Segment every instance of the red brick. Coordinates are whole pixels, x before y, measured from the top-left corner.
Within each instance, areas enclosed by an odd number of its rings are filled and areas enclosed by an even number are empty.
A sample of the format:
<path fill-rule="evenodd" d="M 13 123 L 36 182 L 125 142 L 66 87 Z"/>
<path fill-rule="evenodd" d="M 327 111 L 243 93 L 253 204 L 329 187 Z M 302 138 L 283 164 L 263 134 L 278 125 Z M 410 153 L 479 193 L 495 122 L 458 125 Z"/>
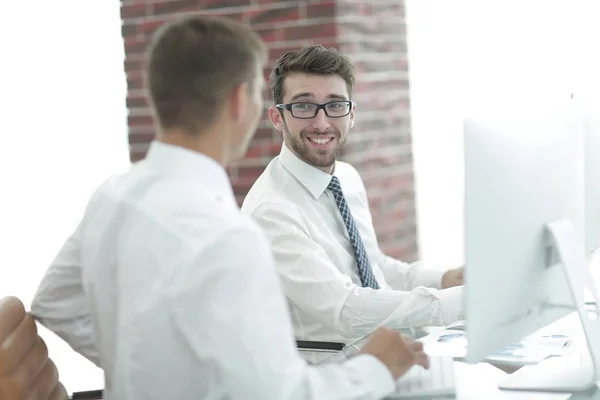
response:
<path fill-rule="evenodd" d="M 238 9 L 226 9 L 222 11 L 217 10 L 210 12 L 210 15 L 215 15 L 217 16 L 229 18 L 242 23 L 247 23 L 247 19 L 248 11 L 232 11 L 235 10 L 240 10 Z"/>
<path fill-rule="evenodd" d="M 145 151 L 130 151 L 130 161 L 133 163 L 135 163 L 144 159 L 146 155 L 147 152 Z"/>
<path fill-rule="evenodd" d="M 143 21 L 138 24 L 138 33 L 141 34 L 148 36 L 152 36 L 152 35 L 156 30 L 157 29 L 167 21 L 167 18 L 162 18 L 158 19 L 155 19 L 151 20 Z"/>
<path fill-rule="evenodd" d="M 146 96 L 132 96 L 128 95 L 126 99 L 126 104 L 129 109 L 138 108 L 149 108 L 149 102 Z"/>
<path fill-rule="evenodd" d="M 337 9 L 338 15 L 343 16 L 361 16 L 370 17 L 364 23 L 372 23 L 373 10 L 372 3 L 370 2 L 345 0 L 338 2 Z M 384 14 L 380 15 L 380 17 Z"/>
<path fill-rule="evenodd" d="M 131 133 L 128 135 L 129 139 L 129 143 L 132 144 L 144 143 L 146 144 L 150 142 L 154 139 L 155 134 L 153 131 L 152 133 L 134 134 Z"/>
<path fill-rule="evenodd" d="M 243 156 L 246 158 L 258 158 L 262 157 L 263 153 L 263 147 L 259 142 L 258 144 L 254 143 L 250 145 L 245 155 Z"/>
<path fill-rule="evenodd" d="M 150 116 L 130 116 L 132 115 L 128 116 L 128 123 L 130 127 L 138 125 L 142 126 L 146 126 L 153 125 L 154 122 L 152 117 Z"/>
<path fill-rule="evenodd" d="M 258 128 L 255 135 L 253 140 L 261 140 L 266 139 L 271 140 L 273 137 L 273 129 L 265 128 Z"/>
<path fill-rule="evenodd" d="M 172 15 L 176 13 L 187 12 L 196 12 L 202 10 L 201 5 L 201 1 L 197 0 L 162 0 L 164 1 L 153 2 L 150 6 L 150 11 L 151 15 L 160 16 L 168 16 Z"/>
<path fill-rule="evenodd" d="M 140 74 L 128 74 L 127 79 L 128 88 L 131 90 L 143 89 L 145 85 L 144 82 L 143 78 Z"/>
<path fill-rule="evenodd" d="M 125 38 L 136 35 L 138 31 L 138 25 L 135 23 L 123 23 L 121 30 L 122 36 Z"/>
<path fill-rule="evenodd" d="M 334 1 L 322 1 L 315 4 L 310 4 L 306 5 L 306 18 L 310 20 L 310 19 L 325 18 L 334 18 L 335 14 L 335 10 L 336 2 Z"/>
<path fill-rule="evenodd" d="M 258 0 L 258 4 L 264 6 L 266 6 L 270 4 L 293 4 L 298 3 L 298 0 Z"/>
<path fill-rule="evenodd" d="M 136 36 L 124 38 L 124 44 L 125 50 L 127 54 L 140 54 L 145 52 L 148 42 L 146 38 L 142 37 L 136 35 Z"/>
<path fill-rule="evenodd" d="M 293 51 L 297 51 L 299 48 L 299 46 L 285 46 L 283 47 L 270 47 L 269 50 L 269 56 L 270 64 L 267 72 L 271 73 L 270 72 L 273 63 L 282 56 L 288 52 Z"/>
<path fill-rule="evenodd" d="M 147 15 L 147 5 L 144 3 L 140 3 L 138 4 L 126 4 L 122 5 L 121 10 L 121 17 L 123 20 L 127 20 L 131 18 L 136 18 L 143 17 Z"/>
<path fill-rule="evenodd" d="M 261 9 L 249 12 L 247 16 L 247 21 L 254 26 L 269 24 L 276 24 L 288 21 L 297 21 L 300 17 L 299 6 L 295 5 L 290 6 L 280 7 L 275 8 Z"/>
<path fill-rule="evenodd" d="M 140 58 L 136 59 L 130 57 L 126 59 L 124 64 L 125 72 L 129 73 L 130 72 L 138 72 L 143 70 L 144 64 L 143 59 Z"/>
<path fill-rule="evenodd" d="M 258 33 L 265 42 L 274 42 L 278 40 L 278 35 L 277 31 L 274 27 L 270 27 L 268 28 L 263 28 L 255 29 L 255 32 Z"/>
<path fill-rule="evenodd" d="M 247 167 L 239 170 L 239 175 L 237 179 L 236 186 L 237 187 L 244 190 L 246 193 L 262 173 L 267 165 L 259 167 Z"/>
<path fill-rule="evenodd" d="M 283 29 L 283 39 L 287 41 L 288 40 L 301 40 L 316 39 L 327 38 L 332 37 L 336 35 L 336 25 L 331 23 L 326 23 L 322 24 L 308 25 L 289 27 Z"/>
<path fill-rule="evenodd" d="M 229 7 L 237 7 L 248 6 L 251 4 L 251 0 L 199 0 L 199 4 L 202 9 L 210 10 L 211 9 L 221 9 Z"/>
<path fill-rule="evenodd" d="M 275 140 L 271 143 L 269 145 L 266 149 L 266 155 L 269 157 L 274 157 L 280 153 L 282 148 L 283 140 L 282 135 L 283 134 L 279 133 L 279 139 Z"/>

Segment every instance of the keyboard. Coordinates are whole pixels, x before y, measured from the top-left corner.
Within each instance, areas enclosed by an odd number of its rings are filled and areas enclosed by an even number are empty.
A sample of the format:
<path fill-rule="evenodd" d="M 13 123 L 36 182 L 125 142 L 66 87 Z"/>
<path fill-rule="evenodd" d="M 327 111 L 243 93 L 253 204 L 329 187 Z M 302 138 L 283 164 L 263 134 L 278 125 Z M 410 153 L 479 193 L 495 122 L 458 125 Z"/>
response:
<path fill-rule="evenodd" d="M 417 399 L 443 397 L 449 396 L 452 398 L 456 395 L 454 368 L 454 359 L 450 356 L 434 355 L 429 357 L 430 368 L 426 370 L 422 367 L 417 365 L 412 367 L 409 371 L 396 382 L 396 390 L 388 398 L 392 399 L 396 398 L 407 399 Z"/>

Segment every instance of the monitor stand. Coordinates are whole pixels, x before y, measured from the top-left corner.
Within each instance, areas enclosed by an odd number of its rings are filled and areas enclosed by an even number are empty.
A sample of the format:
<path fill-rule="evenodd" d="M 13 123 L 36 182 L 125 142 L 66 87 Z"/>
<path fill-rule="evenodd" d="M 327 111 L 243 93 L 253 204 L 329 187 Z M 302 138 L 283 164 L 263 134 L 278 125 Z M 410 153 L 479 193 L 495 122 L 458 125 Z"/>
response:
<path fill-rule="evenodd" d="M 564 270 L 566 282 L 573 300 L 573 305 L 568 305 L 578 314 L 587 344 L 587 354 L 578 355 L 574 357 L 553 357 L 531 366 L 525 366 L 509 376 L 499 384 L 499 389 L 550 392 L 582 392 L 594 387 L 600 379 L 600 316 L 598 309 L 599 294 L 591 274 L 583 245 L 570 221 L 563 219 L 547 224 L 547 230 L 559 259 L 560 267 Z M 587 286 L 595 298 L 594 311 L 590 312 L 586 307 L 583 289 Z M 560 308 L 566 305 L 555 305 Z"/>

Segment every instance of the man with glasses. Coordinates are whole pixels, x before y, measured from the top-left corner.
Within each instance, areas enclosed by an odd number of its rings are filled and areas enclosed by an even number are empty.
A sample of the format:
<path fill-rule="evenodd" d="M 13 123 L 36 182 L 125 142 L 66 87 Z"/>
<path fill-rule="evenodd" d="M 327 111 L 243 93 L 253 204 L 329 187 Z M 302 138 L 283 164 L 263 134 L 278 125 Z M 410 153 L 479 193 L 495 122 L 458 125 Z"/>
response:
<path fill-rule="evenodd" d="M 355 120 L 356 105 L 352 100 L 355 78 L 354 67 L 345 56 L 319 46 L 306 46 L 296 52 L 288 52 L 277 61 L 270 78 L 275 105 L 269 108 L 269 116 L 275 128 L 283 133 L 284 144 L 279 156 L 275 157 L 252 187 L 243 204 L 242 211 L 251 216 L 261 225 L 270 240 L 284 292 L 288 299 L 297 339 L 350 342 L 368 334 L 381 325 L 400 329 L 432 325 L 446 325 L 461 318 L 462 268 L 447 270 L 424 267 L 418 263 L 408 264 L 385 255 L 378 246 L 364 185 L 358 173 L 351 165 L 337 160 Z"/>

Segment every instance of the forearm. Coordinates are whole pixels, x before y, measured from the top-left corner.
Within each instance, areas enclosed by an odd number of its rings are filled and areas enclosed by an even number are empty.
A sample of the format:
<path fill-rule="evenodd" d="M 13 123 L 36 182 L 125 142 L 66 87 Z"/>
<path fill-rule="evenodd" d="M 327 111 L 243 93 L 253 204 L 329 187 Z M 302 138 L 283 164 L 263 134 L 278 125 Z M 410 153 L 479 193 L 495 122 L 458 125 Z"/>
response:
<path fill-rule="evenodd" d="M 446 325 L 461 318 L 461 300 L 462 290 L 458 288 L 454 290 L 438 290 L 419 287 L 411 291 L 398 291 L 381 289 L 376 291 L 372 290 L 367 293 L 359 293 L 365 289 L 359 288 L 347 297 L 341 312 L 339 325 L 344 335 L 353 338 L 365 336 L 381 325 L 395 329 L 408 328 L 416 328 L 431 325 Z"/>
<path fill-rule="evenodd" d="M 388 284 L 392 289 L 399 290 L 410 291 L 421 286 L 436 289 L 441 289 L 441 282 L 445 269 L 437 267 L 429 266 L 422 264 L 421 262 L 407 263 L 388 256 L 381 252 L 379 259 L 379 265 L 385 277 Z"/>

